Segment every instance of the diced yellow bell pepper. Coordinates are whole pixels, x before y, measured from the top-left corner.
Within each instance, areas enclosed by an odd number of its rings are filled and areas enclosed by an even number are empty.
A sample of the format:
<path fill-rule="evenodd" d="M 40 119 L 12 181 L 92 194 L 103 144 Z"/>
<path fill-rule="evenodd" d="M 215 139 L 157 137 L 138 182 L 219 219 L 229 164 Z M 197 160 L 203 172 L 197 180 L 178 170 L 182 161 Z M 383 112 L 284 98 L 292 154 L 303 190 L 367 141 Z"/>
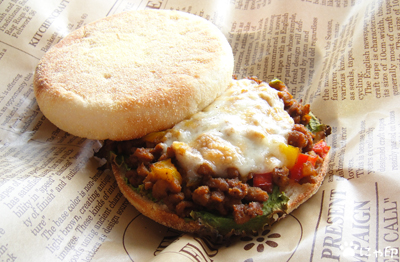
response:
<path fill-rule="evenodd" d="M 295 164 L 300 153 L 300 149 L 297 147 L 296 147 L 289 145 L 284 144 L 280 144 L 279 147 L 280 151 L 286 156 L 286 167 L 289 169 L 291 169 Z"/>
<path fill-rule="evenodd" d="M 163 139 L 166 133 L 165 131 L 161 131 L 159 132 L 153 132 L 147 135 L 142 138 L 144 141 L 154 143 L 158 143 L 162 142 Z"/>
<path fill-rule="evenodd" d="M 154 179 L 158 180 L 159 179 L 164 180 L 170 183 L 174 183 L 175 179 L 176 180 L 181 184 L 182 182 L 182 178 L 179 172 L 171 161 L 171 159 L 167 159 L 167 160 L 160 161 L 155 163 L 150 166 L 150 174 L 152 174 Z"/>

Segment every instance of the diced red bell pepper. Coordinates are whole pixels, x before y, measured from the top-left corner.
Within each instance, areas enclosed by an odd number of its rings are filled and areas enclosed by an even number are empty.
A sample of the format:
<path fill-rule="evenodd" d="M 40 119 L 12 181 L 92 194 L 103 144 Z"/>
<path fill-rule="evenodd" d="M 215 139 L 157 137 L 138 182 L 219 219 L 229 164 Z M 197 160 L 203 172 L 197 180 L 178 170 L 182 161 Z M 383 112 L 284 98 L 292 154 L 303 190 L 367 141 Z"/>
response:
<path fill-rule="evenodd" d="M 315 144 L 312 149 L 312 151 L 313 151 L 321 157 L 324 158 L 328 153 L 330 149 L 330 145 L 329 147 L 324 140 L 321 140 Z"/>
<path fill-rule="evenodd" d="M 310 162 L 312 166 L 315 166 L 315 164 L 318 158 L 316 155 L 312 156 L 304 154 L 299 154 L 297 161 L 293 167 L 289 170 L 290 172 L 289 178 L 294 180 L 297 181 L 304 177 L 303 172 L 303 167 L 305 163 Z"/>
<path fill-rule="evenodd" d="M 254 174 L 253 177 L 253 186 L 259 187 L 265 191 L 269 192 L 267 193 L 272 193 L 273 187 L 272 177 L 272 173 L 264 173 L 260 174 Z"/>

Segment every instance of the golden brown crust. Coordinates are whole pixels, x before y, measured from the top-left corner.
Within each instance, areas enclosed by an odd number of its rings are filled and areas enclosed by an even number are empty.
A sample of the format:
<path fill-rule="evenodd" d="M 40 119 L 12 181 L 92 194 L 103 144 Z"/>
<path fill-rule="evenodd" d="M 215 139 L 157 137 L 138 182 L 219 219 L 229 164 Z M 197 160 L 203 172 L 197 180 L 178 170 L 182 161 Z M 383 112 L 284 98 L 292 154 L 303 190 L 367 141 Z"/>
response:
<path fill-rule="evenodd" d="M 36 98 L 41 110 L 48 119 L 60 128 L 74 135 L 94 139 L 126 140 L 141 137 L 147 133 L 166 129 L 207 106 L 228 87 L 233 71 L 233 56 L 231 48 L 223 34 L 210 22 L 197 16 L 181 12 L 165 10 L 143 10 L 122 13 L 101 19 L 78 29 L 67 36 L 44 55 L 37 67 L 34 79 L 34 87 Z"/>
<path fill-rule="evenodd" d="M 116 165 L 112 163 L 112 168 L 118 185 L 120 189 L 123 194 L 136 209 L 144 215 L 161 224 L 168 227 L 173 228 L 180 231 L 192 233 L 197 233 L 204 229 L 202 225 L 195 221 L 186 221 L 175 214 L 169 211 L 167 207 L 158 203 L 153 202 L 147 198 L 142 196 L 131 189 L 127 184 L 124 179 L 123 170 Z"/>

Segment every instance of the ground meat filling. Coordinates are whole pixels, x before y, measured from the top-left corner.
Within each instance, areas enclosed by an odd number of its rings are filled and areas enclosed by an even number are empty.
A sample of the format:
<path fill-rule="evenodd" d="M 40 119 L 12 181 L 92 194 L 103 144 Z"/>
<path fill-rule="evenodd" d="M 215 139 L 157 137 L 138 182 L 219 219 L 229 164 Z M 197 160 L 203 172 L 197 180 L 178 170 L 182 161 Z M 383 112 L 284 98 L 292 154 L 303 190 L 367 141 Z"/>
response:
<path fill-rule="evenodd" d="M 260 188 L 251 186 L 251 182 L 252 174 L 248 176 L 251 181 L 243 181 L 239 180 L 239 171 L 235 168 L 227 168 L 227 178 L 216 177 L 212 170 L 208 165 L 204 164 L 199 167 L 197 171 L 202 179 L 187 186 L 185 179 L 184 171 L 180 169 L 180 173 L 183 174 L 183 181 L 182 185 L 178 185 L 170 181 L 159 179 L 154 180 L 154 176 L 150 175 L 152 164 L 166 159 L 171 159 L 175 166 L 178 166 L 174 156 L 169 149 L 167 154 L 161 150 L 162 146 L 158 145 L 152 148 L 147 148 L 145 143 L 141 143 L 138 141 L 129 141 L 128 143 L 131 147 L 124 145 L 124 142 L 113 142 L 113 145 L 107 145 L 109 150 L 117 152 L 117 154 L 126 156 L 125 161 L 128 167 L 126 174 L 126 178 L 132 186 L 137 187 L 143 185 L 146 190 L 151 190 L 152 195 L 156 200 L 161 201 L 165 204 L 180 217 L 189 217 L 192 210 L 206 210 L 215 212 L 221 215 L 233 214 L 236 223 L 241 224 L 256 216 L 263 214 L 262 207 L 262 203 L 268 200 L 268 193 Z M 275 176 L 279 176 L 279 171 Z M 106 144 L 111 143 L 107 141 Z"/>
<path fill-rule="evenodd" d="M 308 152 L 312 149 L 314 136 L 304 125 L 299 124 L 295 124 L 292 130 L 289 134 L 288 140 L 288 144 L 299 148 L 302 149 L 302 152 Z"/>
<path fill-rule="evenodd" d="M 279 81 L 272 81 L 268 84 L 273 88 L 274 88 L 279 91 L 278 94 L 279 98 L 281 98 L 284 103 L 284 108 L 293 119 L 296 124 L 298 124 L 307 125 L 311 117 L 308 115 L 310 112 L 310 106 L 309 104 L 303 105 L 299 102 L 293 98 L 293 97 L 290 93 L 287 87 L 283 82 Z"/>
<path fill-rule="evenodd" d="M 189 217 L 191 212 L 205 210 L 224 215 L 233 214 L 234 219 L 237 224 L 242 224 L 257 216 L 263 215 L 263 202 L 268 200 L 268 193 L 262 189 L 252 185 L 253 174 L 248 174 L 248 181 L 241 181 L 239 171 L 235 168 L 227 168 L 225 178 L 217 177 L 209 165 L 203 164 L 198 168 L 197 173 L 200 179 L 195 181 L 186 181 L 185 171 L 177 162 L 172 148 L 165 149 L 162 143 L 154 142 L 152 143 L 139 139 L 137 140 L 116 142 L 106 141 L 102 149 L 96 156 L 106 157 L 105 152 L 113 151 L 123 156 L 128 169 L 126 173 L 126 178 L 133 187 L 141 186 L 152 192 L 152 196 L 166 205 L 172 211 L 182 218 Z M 330 130 L 314 134 L 305 127 L 310 119 L 309 114 L 310 110 L 309 105 L 302 105 L 293 98 L 284 84 L 279 81 L 269 85 L 279 91 L 278 95 L 283 100 L 285 109 L 294 120 L 295 124 L 288 138 L 288 144 L 300 148 L 303 153 L 312 154 L 312 146 L 318 140 L 325 138 Z M 173 178 L 161 179 L 151 173 L 152 164 L 169 159 L 181 176 L 181 180 Z M 278 185 L 282 191 L 289 183 L 289 170 L 285 167 L 273 169 L 272 174 L 273 184 Z M 319 158 L 315 166 L 305 166 L 304 170 L 308 175 L 300 180 L 299 183 L 315 183 L 314 179 L 322 163 L 323 159 Z"/>

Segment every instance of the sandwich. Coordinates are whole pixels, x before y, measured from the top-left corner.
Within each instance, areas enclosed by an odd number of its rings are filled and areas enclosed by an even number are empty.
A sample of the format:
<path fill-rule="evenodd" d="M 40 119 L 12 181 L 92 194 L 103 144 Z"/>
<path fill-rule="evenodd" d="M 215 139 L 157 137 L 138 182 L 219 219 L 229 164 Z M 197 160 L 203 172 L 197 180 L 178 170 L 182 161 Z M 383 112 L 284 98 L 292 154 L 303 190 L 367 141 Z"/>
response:
<path fill-rule="evenodd" d="M 164 225 L 182 231 L 224 239 L 233 235 L 247 234 L 259 230 L 281 219 L 298 207 L 317 192 L 325 176 L 326 172 L 330 147 L 326 144 L 325 138 L 330 132 L 330 127 L 323 124 L 309 111 L 309 105 L 302 105 L 293 99 L 284 83 L 275 79 L 268 84 L 255 78 L 232 80 L 229 88 L 205 109 L 180 122 L 170 129 L 151 133 L 139 139 L 118 142 L 107 140 L 96 156 L 108 159 L 108 166 L 112 168 L 121 191 L 141 213 Z"/>
<path fill-rule="evenodd" d="M 103 146 L 95 155 L 108 161 L 104 167 L 112 170 L 122 193 L 141 213 L 159 223 L 181 231 L 222 238 L 253 232 L 282 219 L 316 193 L 325 176 L 330 148 L 324 139 L 330 134 L 330 128 L 313 115 L 309 105 L 303 105 L 294 99 L 285 84 L 276 78 L 266 83 L 254 77 L 238 80 L 233 77 L 233 54 L 228 42 L 218 28 L 211 23 L 197 16 L 176 11 L 147 10 L 122 13 L 93 22 L 71 33 L 46 53 L 37 66 L 34 79 L 34 90 L 40 108 L 44 115 L 58 127 L 74 135 L 91 139 L 104 140 Z"/>

